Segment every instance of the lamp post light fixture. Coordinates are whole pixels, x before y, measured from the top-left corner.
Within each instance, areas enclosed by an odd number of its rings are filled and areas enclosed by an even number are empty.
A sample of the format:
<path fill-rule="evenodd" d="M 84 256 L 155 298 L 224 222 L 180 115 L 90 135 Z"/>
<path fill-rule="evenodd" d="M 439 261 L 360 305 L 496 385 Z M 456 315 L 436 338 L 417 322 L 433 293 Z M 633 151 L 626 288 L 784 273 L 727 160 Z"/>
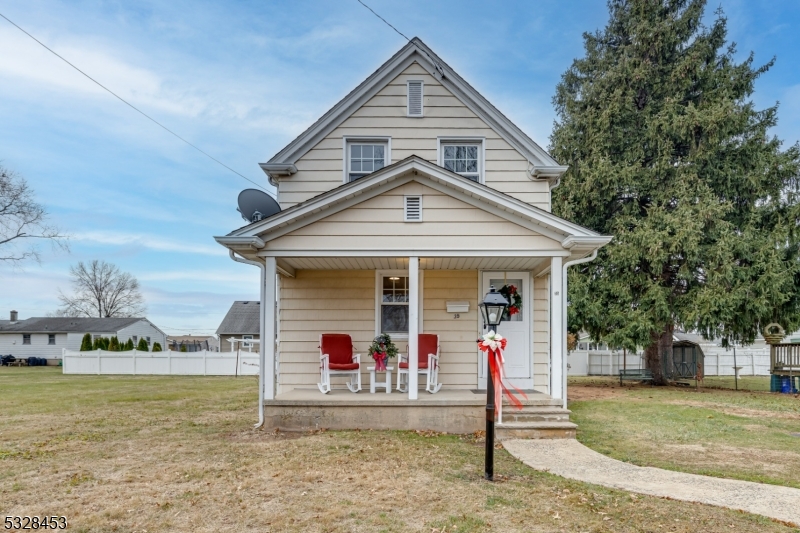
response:
<path fill-rule="evenodd" d="M 486 426 L 485 467 L 485 479 L 493 482 L 493 461 L 495 418 L 495 394 L 492 367 L 487 361 L 488 374 L 487 383 Z M 479 305 L 483 318 L 484 329 L 488 328 L 496 333 L 499 325 L 502 320 L 509 305 L 508 301 L 501 293 L 497 293 L 493 285 Z M 487 350 L 487 360 L 489 355 Z"/>

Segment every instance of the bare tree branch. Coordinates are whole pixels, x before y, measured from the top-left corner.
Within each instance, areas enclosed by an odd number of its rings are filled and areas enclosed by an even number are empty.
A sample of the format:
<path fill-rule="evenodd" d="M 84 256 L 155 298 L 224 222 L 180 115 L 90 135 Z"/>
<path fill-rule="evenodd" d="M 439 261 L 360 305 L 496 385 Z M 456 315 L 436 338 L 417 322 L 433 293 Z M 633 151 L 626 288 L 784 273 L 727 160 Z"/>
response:
<path fill-rule="evenodd" d="M 121 272 L 115 265 L 94 259 L 89 265 L 81 262 L 70 268 L 74 295 L 68 296 L 59 291 L 59 299 L 63 306 L 56 312 L 57 316 L 118 317 L 140 317 L 145 315 L 146 309 L 138 280 L 129 273 Z"/>
<path fill-rule="evenodd" d="M 40 258 L 38 247 L 34 244 L 36 240 L 48 240 L 57 247 L 68 251 L 67 238 L 58 228 L 47 223 L 47 213 L 42 205 L 35 201 L 32 191 L 25 180 L 0 165 L 0 262 L 18 264 L 31 259 L 38 262 Z"/>

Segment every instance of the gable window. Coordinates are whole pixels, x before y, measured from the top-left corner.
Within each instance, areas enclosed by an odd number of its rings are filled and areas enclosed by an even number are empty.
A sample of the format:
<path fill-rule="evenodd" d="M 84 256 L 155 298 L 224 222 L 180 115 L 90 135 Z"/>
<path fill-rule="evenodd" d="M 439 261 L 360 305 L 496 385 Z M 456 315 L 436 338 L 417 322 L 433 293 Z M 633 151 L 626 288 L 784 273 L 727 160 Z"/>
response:
<path fill-rule="evenodd" d="M 439 164 L 444 168 L 474 181 L 483 183 L 483 143 L 482 139 L 440 139 L 439 154 Z"/>
<path fill-rule="evenodd" d="M 408 276 L 392 273 L 380 273 L 378 280 L 378 291 L 379 308 L 378 325 L 379 333 L 387 333 L 393 336 L 398 335 L 402 337 L 408 335 L 409 309 L 409 280 Z"/>
<path fill-rule="evenodd" d="M 48 334 L 48 345 L 55 345 L 56 343 L 56 335 L 54 334 Z"/>
<path fill-rule="evenodd" d="M 22 344 L 25 345 L 30 345 L 31 343 L 31 335 L 29 334 L 23 334 L 23 340 Z"/>
<path fill-rule="evenodd" d="M 354 143 L 349 146 L 350 150 L 349 159 L 349 169 L 348 173 L 349 181 L 354 181 L 384 167 L 386 159 L 386 149 L 384 144 L 368 144 Z"/>
<path fill-rule="evenodd" d="M 344 137 L 344 182 L 346 183 L 354 181 L 383 168 L 391 163 L 391 146 L 389 137 L 357 138 Z"/>

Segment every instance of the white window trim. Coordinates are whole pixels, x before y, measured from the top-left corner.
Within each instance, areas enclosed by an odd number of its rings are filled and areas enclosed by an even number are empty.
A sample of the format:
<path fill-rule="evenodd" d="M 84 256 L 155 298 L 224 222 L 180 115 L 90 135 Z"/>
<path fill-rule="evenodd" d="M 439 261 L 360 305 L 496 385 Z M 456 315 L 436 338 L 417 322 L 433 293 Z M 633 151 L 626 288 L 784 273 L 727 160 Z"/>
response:
<path fill-rule="evenodd" d="M 380 270 L 375 272 L 375 336 L 382 334 L 381 327 L 382 279 L 385 276 L 390 276 L 409 277 L 409 270 Z M 424 276 L 424 270 L 419 269 L 418 292 L 418 332 L 423 334 L 423 312 L 424 302 L 423 298 Z M 393 341 L 399 340 L 404 341 L 408 341 L 408 334 L 394 334 L 392 337 Z M 398 350 L 404 354 L 404 346 L 397 345 Z"/>
<path fill-rule="evenodd" d="M 443 154 L 442 145 L 462 143 L 467 144 L 475 144 L 479 145 L 479 158 L 478 165 L 479 183 L 485 184 L 485 165 L 486 159 L 485 155 L 486 137 L 462 136 L 441 136 L 437 138 L 437 164 L 443 168 Z"/>
<path fill-rule="evenodd" d="M 249 349 L 252 348 L 254 343 L 248 342 L 242 342 L 242 346 Z M 249 335 L 242 335 L 242 339 L 245 340 L 253 340 L 253 335 L 251 334 Z"/>
<path fill-rule="evenodd" d="M 342 159 L 343 163 L 342 183 L 349 183 L 349 157 L 348 144 L 355 143 L 386 143 L 385 160 L 384 168 L 392 164 L 391 153 L 391 137 L 387 136 L 343 136 L 343 155 Z"/>
<path fill-rule="evenodd" d="M 48 334 L 48 345 L 56 345 L 57 343 L 57 338 L 56 334 Z M 50 337 L 52 336 L 53 343 L 50 343 Z"/>
<path fill-rule="evenodd" d="M 424 103 L 425 85 L 424 80 L 418 79 L 408 79 L 407 82 L 407 94 L 406 92 L 407 100 L 407 118 L 424 118 Z M 410 86 L 409 88 L 411 82 L 418 82 L 421 84 L 420 113 L 419 115 L 414 115 L 410 114 Z"/>

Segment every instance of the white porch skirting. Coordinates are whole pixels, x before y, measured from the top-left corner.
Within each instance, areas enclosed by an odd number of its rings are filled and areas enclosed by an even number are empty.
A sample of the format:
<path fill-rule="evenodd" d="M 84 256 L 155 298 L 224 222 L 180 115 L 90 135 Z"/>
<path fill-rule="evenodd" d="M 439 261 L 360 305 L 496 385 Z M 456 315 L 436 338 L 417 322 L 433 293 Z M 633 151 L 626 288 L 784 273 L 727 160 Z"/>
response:
<path fill-rule="evenodd" d="M 259 354 L 255 352 L 240 351 L 236 352 L 214 352 L 210 351 L 188 352 L 178 352 L 169 350 L 160 352 L 147 352 L 134 350 L 121 352 L 98 350 L 83 352 L 63 350 L 63 374 L 156 375 L 205 375 L 209 376 L 244 375 L 257 375 L 259 370 Z"/>

